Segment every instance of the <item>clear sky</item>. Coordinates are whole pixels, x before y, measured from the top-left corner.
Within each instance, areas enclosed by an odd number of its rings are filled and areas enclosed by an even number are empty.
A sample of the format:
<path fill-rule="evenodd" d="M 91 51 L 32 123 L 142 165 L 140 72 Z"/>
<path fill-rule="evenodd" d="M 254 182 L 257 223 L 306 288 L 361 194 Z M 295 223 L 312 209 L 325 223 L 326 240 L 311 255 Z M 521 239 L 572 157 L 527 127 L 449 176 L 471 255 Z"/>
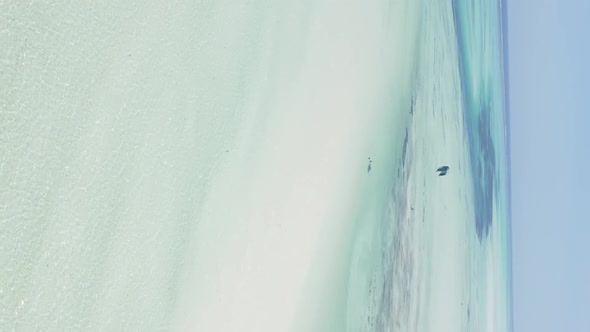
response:
<path fill-rule="evenodd" d="M 509 40 L 512 171 L 514 328 L 516 332 L 541 331 L 590 331 L 590 67 L 590 0 L 508 0 Z"/>

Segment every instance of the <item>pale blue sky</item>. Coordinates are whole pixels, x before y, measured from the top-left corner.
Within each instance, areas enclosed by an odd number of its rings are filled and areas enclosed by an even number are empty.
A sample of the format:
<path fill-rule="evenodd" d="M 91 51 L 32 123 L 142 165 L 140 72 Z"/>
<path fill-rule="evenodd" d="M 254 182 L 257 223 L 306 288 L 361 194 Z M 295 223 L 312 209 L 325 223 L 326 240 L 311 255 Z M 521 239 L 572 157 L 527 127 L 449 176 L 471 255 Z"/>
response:
<path fill-rule="evenodd" d="M 512 190 L 513 204 L 513 263 L 514 327 L 517 332 L 541 331 L 564 332 L 590 331 L 590 65 L 590 1 L 584 0 L 514 0 L 508 1 L 511 108 Z"/>

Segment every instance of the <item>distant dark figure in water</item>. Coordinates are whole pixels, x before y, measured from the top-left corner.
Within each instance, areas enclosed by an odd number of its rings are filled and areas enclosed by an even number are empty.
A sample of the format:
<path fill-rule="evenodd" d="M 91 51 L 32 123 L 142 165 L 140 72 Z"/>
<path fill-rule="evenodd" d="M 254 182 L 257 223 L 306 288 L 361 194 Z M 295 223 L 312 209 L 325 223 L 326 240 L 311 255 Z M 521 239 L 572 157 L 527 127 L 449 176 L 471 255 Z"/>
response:
<path fill-rule="evenodd" d="M 368 174 L 371 170 L 372 166 L 372 161 L 370 157 L 368 159 L 369 162 L 367 170 Z"/>
<path fill-rule="evenodd" d="M 440 176 L 445 176 L 447 173 L 449 169 L 449 166 L 442 166 L 440 167 L 435 171 L 440 172 L 439 175 Z"/>

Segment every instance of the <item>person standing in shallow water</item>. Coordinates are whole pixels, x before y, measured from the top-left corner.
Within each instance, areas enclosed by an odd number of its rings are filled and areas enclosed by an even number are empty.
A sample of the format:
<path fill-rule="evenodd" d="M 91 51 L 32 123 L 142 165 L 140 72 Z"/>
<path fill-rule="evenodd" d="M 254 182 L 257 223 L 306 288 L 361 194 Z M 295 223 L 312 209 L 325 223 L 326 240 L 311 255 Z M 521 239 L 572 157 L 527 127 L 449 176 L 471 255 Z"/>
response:
<path fill-rule="evenodd" d="M 371 170 L 372 166 L 372 161 L 370 157 L 368 159 L 369 162 L 367 170 L 368 174 Z"/>
<path fill-rule="evenodd" d="M 443 166 L 439 167 L 436 171 L 437 172 L 441 172 L 437 175 L 441 176 L 445 176 L 447 173 L 449 169 L 449 166 Z"/>

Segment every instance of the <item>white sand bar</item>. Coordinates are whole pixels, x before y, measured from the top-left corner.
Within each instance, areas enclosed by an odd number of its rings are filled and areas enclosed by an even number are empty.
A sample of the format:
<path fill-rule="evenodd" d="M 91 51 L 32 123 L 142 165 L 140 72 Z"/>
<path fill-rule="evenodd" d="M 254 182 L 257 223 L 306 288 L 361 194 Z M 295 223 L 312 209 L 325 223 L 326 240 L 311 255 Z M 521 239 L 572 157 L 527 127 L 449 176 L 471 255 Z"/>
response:
<path fill-rule="evenodd" d="M 328 1 L 310 9 L 310 13 L 295 30 L 308 32 L 292 49 L 302 55 L 284 63 L 276 70 L 281 74 L 274 83 L 275 95 L 269 97 L 264 126 L 251 119 L 245 119 L 252 127 L 242 127 L 235 147 L 219 169 L 196 232 L 193 267 L 194 289 L 188 294 L 184 326 L 200 331 L 345 331 L 349 261 L 356 218 L 354 214 L 359 199 L 378 188 L 360 185 L 368 180 L 367 155 L 378 161 L 370 175 L 377 178 L 388 170 L 387 140 L 397 141 L 404 136 L 400 131 L 404 117 L 396 124 L 396 117 L 408 111 L 398 106 L 407 101 L 412 66 L 411 52 L 414 46 L 411 33 L 403 37 L 402 29 L 413 28 L 410 9 L 399 4 L 389 9 L 385 3 L 343 2 Z"/>

